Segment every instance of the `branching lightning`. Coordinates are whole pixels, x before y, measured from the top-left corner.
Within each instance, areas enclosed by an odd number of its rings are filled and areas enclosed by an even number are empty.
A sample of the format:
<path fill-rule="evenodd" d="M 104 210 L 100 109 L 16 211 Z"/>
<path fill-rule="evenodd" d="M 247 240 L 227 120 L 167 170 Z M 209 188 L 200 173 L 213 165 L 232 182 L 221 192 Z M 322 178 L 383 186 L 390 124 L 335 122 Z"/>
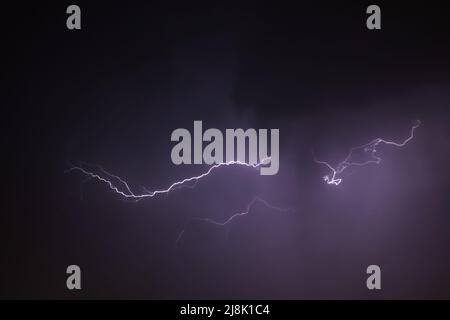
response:
<path fill-rule="evenodd" d="M 382 160 L 377 154 L 377 147 L 381 144 L 390 145 L 398 147 L 404 147 L 408 142 L 414 138 L 414 132 L 421 124 L 420 120 L 417 120 L 412 126 L 410 130 L 410 135 L 406 139 L 401 142 L 389 141 L 381 138 L 377 138 L 366 144 L 359 146 L 351 148 L 346 158 L 335 167 L 325 161 L 317 160 L 314 154 L 314 161 L 319 164 L 322 164 L 328 167 L 331 172 L 323 177 L 324 181 L 328 184 L 331 184 L 337 186 L 342 182 L 342 177 L 340 177 L 347 168 L 354 166 L 362 167 L 371 164 L 379 164 Z M 361 162 L 355 161 L 351 161 L 356 151 L 360 151 L 360 150 L 369 155 L 368 160 Z"/>
<path fill-rule="evenodd" d="M 138 201 L 164 194 L 167 195 L 172 191 L 181 188 L 194 188 L 199 181 L 205 178 L 221 167 L 238 166 L 257 168 L 265 164 L 270 161 L 270 157 L 262 159 L 259 163 L 251 164 L 239 161 L 232 161 L 219 163 L 211 166 L 202 174 L 185 178 L 174 182 L 166 188 L 151 191 L 144 187 L 144 193 L 137 193 L 133 191 L 125 180 L 118 176 L 107 171 L 98 165 L 95 170 L 88 170 L 86 165 L 72 166 L 65 172 L 79 171 L 89 180 L 93 179 L 108 186 L 108 188 L 125 200 Z M 377 138 L 363 145 L 350 148 L 346 158 L 334 167 L 328 162 L 317 159 L 313 153 L 314 161 L 319 164 L 325 165 L 331 172 L 323 177 L 324 181 L 328 184 L 338 186 L 343 180 L 342 175 L 347 168 L 352 167 L 362 167 L 371 164 L 378 164 L 383 160 L 377 154 L 377 147 L 382 144 L 398 147 L 404 147 L 408 142 L 414 138 L 414 132 L 422 124 L 418 119 L 412 126 L 410 130 L 410 135 L 404 140 L 400 142 L 386 140 L 381 138 Z M 266 200 L 256 196 L 251 200 L 243 211 L 235 213 L 225 220 L 220 221 L 209 218 L 202 218 L 198 217 L 190 218 L 185 224 L 176 241 L 177 246 L 182 239 L 189 225 L 195 221 L 209 224 L 224 227 L 230 224 L 236 219 L 243 216 L 248 215 L 256 204 L 260 204 L 274 211 L 285 213 L 295 211 L 291 208 L 281 208 L 268 203 Z M 362 152 L 364 156 L 368 156 L 368 160 L 359 162 L 355 160 L 355 152 Z"/>
<path fill-rule="evenodd" d="M 139 194 L 132 191 L 129 185 L 125 180 L 118 176 L 110 173 L 99 166 L 97 171 L 90 171 L 81 166 L 72 166 L 65 172 L 78 171 L 89 177 L 105 184 L 116 193 L 125 199 L 137 201 L 147 198 L 151 198 L 161 194 L 166 194 L 180 187 L 193 187 L 188 184 L 191 183 L 195 183 L 211 174 L 214 171 L 221 167 L 230 166 L 242 166 L 254 168 L 257 168 L 265 164 L 270 161 L 270 157 L 263 159 L 255 164 L 251 164 L 239 161 L 232 161 L 220 163 L 213 165 L 205 172 L 199 175 L 186 178 L 172 183 L 168 188 L 150 191 L 144 187 L 145 192 Z"/>
<path fill-rule="evenodd" d="M 176 241 L 177 246 L 178 245 L 185 233 L 187 226 L 191 223 L 195 221 L 202 222 L 223 227 L 229 224 L 237 218 L 244 216 L 250 213 L 253 207 L 258 203 L 259 203 L 272 210 L 282 213 L 290 213 L 295 211 L 291 208 L 283 208 L 275 206 L 269 203 L 265 200 L 259 197 L 254 197 L 249 203 L 244 211 L 240 212 L 234 214 L 224 221 L 222 222 L 208 218 L 192 218 L 186 223 L 184 228 L 180 233 Z"/>
<path fill-rule="evenodd" d="M 89 179 L 94 179 L 105 184 L 118 195 L 127 200 L 139 201 L 146 198 L 152 198 L 160 194 L 167 194 L 175 189 L 184 187 L 193 188 L 198 181 L 206 177 L 219 168 L 232 165 L 257 168 L 271 160 L 269 158 L 265 158 L 258 163 L 252 164 L 239 161 L 231 161 L 217 164 L 212 166 L 205 172 L 199 175 L 183 179 L 175 182 L 165 189 L 150 191 L 144 187 L 144 193 L 138 194 L 132 191 L 128 183 L 120 177 L 107 171 L 98 165 L 96 171 L 90 171 L 81 166 L 72 166 L 65 172 L 78 171 L 85 175 Z M 179 235 L 176 241 L 177 245 L 182 238 L 188 225 L 194 221 L 198 221 L 219 226 L 224 226 L 229 224 L 237 218 L 248 214 L 256 203 L 260 203 L 270 209 L 280 212 L 289 212 L 294 210 L 277 207 L 270 204 L 265 200 L 259 197 L 254 197 L 249 203 L 244 211 L 236 213 L 231 216 L 226 220 L 222 222 L 207 218 L 193 218 L 189 219 L 184 228 Z"/>

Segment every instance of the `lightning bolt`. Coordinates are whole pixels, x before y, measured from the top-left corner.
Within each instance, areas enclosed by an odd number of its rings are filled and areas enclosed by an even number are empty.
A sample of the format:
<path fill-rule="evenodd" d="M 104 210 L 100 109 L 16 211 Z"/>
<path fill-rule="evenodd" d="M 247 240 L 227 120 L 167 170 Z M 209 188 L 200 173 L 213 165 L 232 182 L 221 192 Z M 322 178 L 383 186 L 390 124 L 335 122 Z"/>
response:
<path fill-rule="evenodd" d="M 105 184 L 117 194 L 125 199 L 135 201 L 139 201 L 146 198 L 152 198 L 160 194 L 167 194 L 175 189 L 184 187 L 193 188 L 197 182 L 211 174 L 220 167 L 234 166 L 232 165 L 257 168 L 271 160 L 268 157 L 255 164 L 251 164 L 239 161 L 232 161 L 220 163 L 212 166 L 205 172 L 199 175 L 190 177 L 174 182 L 167 188 L 158 190 L 150 191 L 144 187 L 145 193 L 138 194 L 132 191 L 128 183 L 120 177 L 107 171 L 100 166 L 97 166 L 98 170 L 94 171 L 90 171 L 81 166 L 72 166 L 65 172 L 77 171 L 82 173 L 89 179 L 94 179 Z M 280 212 L 290 212 L 294 209 L 287 209 L 278 207 L 270 204 L 265 200 L 259 197 L 254 197 L 249 203 L 244 211 L 236 213 L 231 216 L 226 220 L 222 222 L 207 218 L 190 218 L 176 240 L 177 245 L 181 240 L 189 224 L 195 221 L 198 221 L 223 227 L 229 224 L 237 218 L 248 214 L 256 203 L 260 203 L 270 209 Z"/>
<path fill-rule="evenodd" d="M 245 210 L 241 212 L 237 212 L 224 221 L 222 222 L 208 218 L 192 218 L 186 223 L 184 228 L 180 233 L 176 241 L 177 246 L 182 239 L 188 226 L 195 221 L 202 222 L 214 225 L 221 227 L 225 227 L 233 221 L 238 218 L 249 214 L 254 206 L 259 203 L 272 210 L 282 213 L 288 213 L 295 212 L 295 210 L 291 208 L 283 208 L 275 206 L 269 203 L 265 200 L 259 197 L 254 197 L 248 204 Z"/>
<path fill-rule="evenodd" d="M 96 180 L 105 184 L 113 191 L 117 194 L 126 199 L 135 201 L 139 201 L 146 198 L 152 198 L 160 194 L 166 194 L 180 187 L 194 187 L 189 185 L 189 183 L 194 183 L 194 186 L 200 180 L 211 174 L 216 170 L 222 167 L 235 166 L 242 166 L 246 167 L 257 168 L 271 161 L 269 156 L 254 164 L 250 164 L 245 162 L 237 161 L 222 162 L 212 166 L 205 172 L 199 175 L 186 178 L 175 182 L 165 189 L 155 190 L 151 191 L 145 188 L 144 189 L 144 193 L 137 193 L 133 192 L 127 182 L 120 177 L 107 171 L 100 166 L 97 166 L 98 170 L 96 171 L 90 171 L 81 166 L 71 166 L 66 172 L 78 171 L 88 177 Z"/>
<path fill-rule="evenodd" d="M 335 167 L 325 161 L 317 160 L 313 152 L 314 161 L 319 164 L 326 165 L 331 172 L 323 177 L 324 181 L 328 184 L 338 186 L 342 182 L 342 178 L 338 177 L 348 168 L 354 166 L 362 167 L 371 164 L 379 164 L 382 160 L 377 154 L 377 147 L 381 144 L 390 145 L 398 147 L 404 147 L 408 142 L 414 138 L 414 133 L 417 128 L 421 125 L 421 121 L 417 120 L 412 126 L 410 130 L 410 135 L 406 139 L 401 142 L 389 141 L 381 138 L 377 138 L 363 145 L 351 148 L 346 158 Z M 353 158 L 355 152 L 362 150 L 365 154 L 369 154 L 369 159 L 362 162 L 352 161 L 352 156 Z"/>

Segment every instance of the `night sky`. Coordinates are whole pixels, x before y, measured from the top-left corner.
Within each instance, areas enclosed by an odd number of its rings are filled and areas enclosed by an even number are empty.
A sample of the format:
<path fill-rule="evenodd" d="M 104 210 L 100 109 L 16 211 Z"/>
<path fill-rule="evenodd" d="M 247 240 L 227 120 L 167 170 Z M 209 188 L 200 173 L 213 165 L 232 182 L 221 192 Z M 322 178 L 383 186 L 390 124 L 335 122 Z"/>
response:
<path fill-rule="evenodd" d="M 0 298 L 46 298 L 243 299 L 375 299 L 450 298 L 450 205 L 448 189 L 450 174 L 450 21 L 441 1 L 390 3 L 376 2 L 382 9 L 382 30 L 370 31 L 366 28 L 366 8 L 371 2 L 350 5 L 341 1 L 301 4 L 248 2 L 245 6 L 226 2 L 124 2 L 76 1 L 82 12 L 82 30 L 69 31 L 66 27 L 68 1 L 55 4 L 35 0 L 32 4 L 2 4 L 1 30 L 2 52 L 2 207 L 0 217 Z M 280 169 L 278 175 L 260 176 L 258 171 L 240 167 L 222 168 L 195 186 L 136 203 L 126 202 L 105 185 L 76 172 L 66 172 L 72 164 L 87 163 L 100 166 L 126 179 L 137 193 L 144 187 L 153 190 L 207 170 L 207 165 L 175 166 L 170 160 L 172 131 L 178 127 L 193 131 L 193 120 L 202 120 L 204 128 L 280 128 Z M 313 155 L 335 164 L 344 159 L 349 148 L 379 137 L 396 141 L 406 139 L 415 120 L 422 120 L 412 140 L 402 148 L 379 146 L 382 163 L 352 170 L 338 187 L 323 182 L 327 168 L 314 162 Z M 295 209 L 285 214 L 258 204 L 246 215 L 223 228 L 191 219 L 208 218 L 222 221 L 243 210 L 256 195 L 279 207 Z M 366 287 L 366 268 L 373 263 L 382 269 L 382 291 L 369 291 Z M 82 291 L 66 290 L 66 268 L 73 263 L 82 269 Z M 175 242 L 181 231 L 185 230 L 181 244 Z"/>

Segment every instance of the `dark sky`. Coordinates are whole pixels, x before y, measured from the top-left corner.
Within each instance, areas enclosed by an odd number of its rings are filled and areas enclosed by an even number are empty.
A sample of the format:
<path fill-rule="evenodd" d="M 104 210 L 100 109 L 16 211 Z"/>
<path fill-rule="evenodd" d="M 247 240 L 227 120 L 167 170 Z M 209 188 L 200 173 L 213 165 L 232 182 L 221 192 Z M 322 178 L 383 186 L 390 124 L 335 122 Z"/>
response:
<path fill-rule="evenodd" d="M 365 25 L 367 2 L 352 4 L 337 2 L 310 4 L 249 3 L 245 5 L 141 2 L 121 3 L 76 1 L 82 11 L 82 31 L 68 31 L 65 26 L 67 1 L 55 5 L 40 1 L 30 4 L 2 5 L 2 100 L 3 182 L 0 234 L 0 298 L 111 298 L 198 299 L 411 298 L 450 298 L 449 203 L 448 198 L 450 135 L 450 23 L 443 2 L 398 2 L 394 5 L 378 2 L 382 11 L 382 30 L 368 31 Z M 173 181 L 204 172 L 205 166 L 174 166 L 170 160 L 170 132 L 180 127 L 192 130 L 194 120 L 202 120 L 205 128 L 280 128 L 280 172 L 274 176 L 263 176 L 243 168 L 225 168 L 192 188 L 136 203 L 124 202 L 105 186 L 74 172 L 65 173 L 72 163 L 84 162 L 97 164 L 127 179 L 136 191 L 165 187 Z M 377 137 L 396 140 L 407 138 L 413 120 L 423 121 L 414 139 L 403 148 L 380 147 L 383 163 L 354 170 L 339 187 L 326 185 L 322 179 L 327 169 L 313 162 L 312 150 L 324 160 L 336 163 L 344 158 L 349 147 L 365 143 Z M 225 228 L 202 223 L 189 223 L 181 247 L 174 243 L 189 219 L 200 216 L 223 220 L 244 208 L 257 195 L 276 205 L 294 208 L 296 212 L 284 215 L 260 205 Z M 65 268 L 73 263 L 81 266 L 83 289 L 79 292 L 67 291 Z M 374 292 L 366 290 L 366 267 L 374 263 L 382 268 L 382 291 Z"/>

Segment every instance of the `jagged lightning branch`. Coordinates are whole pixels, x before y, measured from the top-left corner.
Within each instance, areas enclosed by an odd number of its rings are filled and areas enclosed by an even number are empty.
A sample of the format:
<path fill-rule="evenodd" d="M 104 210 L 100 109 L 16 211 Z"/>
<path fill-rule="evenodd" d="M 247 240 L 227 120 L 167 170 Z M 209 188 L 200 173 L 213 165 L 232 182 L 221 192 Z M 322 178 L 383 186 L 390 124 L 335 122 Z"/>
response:
<path fill-rule="evenodd" d="M 184 228 L 180 233 L 176 241 L 177 246 L 184 234 L 188 225 L 193 222 L 196 221 L 202 222 L 223 227 L 229 224 L 234 220 L 239 217 L 245 216 L 245 215 L 249 214 L 251 210 L 256 203 L 261 203 L 266 207 L 273 210 L 283 213 L 287 213 L 294 212 L 294 209 L 290 208 L 283 208 L 275 206 L 269 203 L 265 200 L 259 197 L 254 197 L 249 203 L 244 211 L 240 212 L 234 214 L 224 221 L 222 222 L 208 218 L 192 218 L 186 223 Z"/>
<path fill-rule="evenodd" d="M 113 191 L 126 199 L 138 201 L 147 198 L 151 198 L 161 194 L 167 194 L 177 188 L 185 186 L 189 183 L 193 182 L 195 183 L 211 174 L 214 171 L 221 167 L 234 165 L 257 168 L 271 161 L 269 156 L 254 164 L 238 161 L 234 161 L 224 162 L 213 165 L 204 173 L 177 181 L 171 184 L 168 188 L 159 190 L 149 191 L 148 189 L 144 188 L 145 193 L 137 194 L 133 192 L 125 180 L 118 176 L 110 173 L 99 166 L 97 166 L 99 172 L 89 171 L 81 166 L 72 166 L 65 172 L 78 171 L 90 178 L 92 178 L 104 183 Z M 120 189 L 112 180 L 116 179 L 123 186 Z"/>
<path fill-rule="evenodd" d="M 81 166 L 73 166 L 65 172 L 75 171 L 79 171 L 88 177 L 88 179 L 95 179 L 106 184 L 110 189 L 124 198 L 129 200 L 138 201 L 147 198 L 152 198 L 159 194 L 167 194 L 177 188 L 186 187 L 193 188 L 198 181 L 209 175 L 215 170 L 221 167 L 234 165 L 257 168 L 271 160 L 270 157 L 268 157 L 255 164 L 251 164 L 239 161 L 232 161 L 220 163 L 212 166 L 205 172 L 197 176 L 194 176 L 177 181 L 171 184 L 168 188 L 159 190 L 149 191 L 148 189 L 144 188 L 145 193 L 139 194 L 134 193 L 126 181 L 120 177 L 107 171 L 100 166 L 97 166 L 99 172 L 93 171 L 89 171 Z M 259 197 L 254 197 L 247 206 L 245 211 L 235 213 L 226 220 L 221 222 L 208 218 L 190 218 L 176 240 L 176 244 L 178 244 L 182 238 L 188 225 L 194 221 L 198 221 L 224 227 L 237 218 L 248 214 L 256 203 L 260 203 L 270 209 L 280 212 L 290 212 L 294 210 L 290 208 L 288 209 L 278 207 L 270 204 L 265 200 Z M 120 189 L 112 180 L 117 180 L 123 186 Z M 190 182 L 194 182 L 194 185 L 189 185 Z"/>
<path fill-rule="evenodd" d="M 417 120 L 412 126 L 410 131 L 410 135 L 405 140 L 401 142 L 389 141 L 381 138 L 377 138 L 366 144 L 359 146 L 351 148 L 346 158 L 335 167 L 334 167 L 327 162 L 315 159 L 316 158 L 313 152 L 314 160 L 316 163 L 325 165 L 330 169 L 331 173 L 323 177 L 324 181 L 328 184 L 332 184 L 338 186 L 342 182 L 342 178 L 336 177 L 341 174 L 348 168 L 352 166 L 357 166 L 361 167 L 370 164 L 379 164 L 382 159 L 376 155 L 377 150 L 377 146 L 381 144 L 392 145 L 398 147 L 402 147 L 406 145 L 410 140 L 414 138 L 414 131 L 421 125 L 421 121 Z M 362 162 L 357 162 L 351 161 L 353 155 L 356 150 L 362 150 L 366 153 L 369 153 L 369 160 Z"/>

